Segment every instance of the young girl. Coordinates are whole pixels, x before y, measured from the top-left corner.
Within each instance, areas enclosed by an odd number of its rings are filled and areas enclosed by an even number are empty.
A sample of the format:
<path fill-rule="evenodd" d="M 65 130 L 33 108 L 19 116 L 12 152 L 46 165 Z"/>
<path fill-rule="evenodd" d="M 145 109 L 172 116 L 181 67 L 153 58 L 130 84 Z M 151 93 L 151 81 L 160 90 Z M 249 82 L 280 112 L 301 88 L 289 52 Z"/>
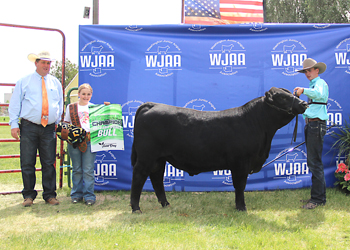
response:
<path fill-rule="evenodd" d="M 72 203 L 78 203 L 84 200 L 86 205 L 92 205 L 96 202 L 96 197 L 94 193 L 94 164 L 96 153 L 91 153 L 90 135 L 89 112 L 89 106 L 93 91 L 91 86 L 89 84 L 85 83 L 78 88 L 78 92 L 79 102 L 71 104 L 67 107 L 65 118 L 65 122 L 81 127 L 87 131 L 85 141 L 75 148 L 70 144 L 68 144 L 68 150 L 72 163 L 73 170 L 72 173 L 72 177 L 73 187 L 71 191 L 71 197 Z"/>

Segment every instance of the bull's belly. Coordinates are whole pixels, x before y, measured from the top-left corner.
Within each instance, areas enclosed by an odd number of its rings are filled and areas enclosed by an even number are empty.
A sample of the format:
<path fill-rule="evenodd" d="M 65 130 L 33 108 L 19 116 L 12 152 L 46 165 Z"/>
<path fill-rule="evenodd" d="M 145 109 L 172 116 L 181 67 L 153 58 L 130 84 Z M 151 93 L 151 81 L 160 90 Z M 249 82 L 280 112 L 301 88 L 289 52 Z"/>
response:
<path fill-rule="evenodd" d="M 224 162 L 220 160 L 216 161 L 191 161 L 189 160 L 187 161 L 175 159 L 172 157 L 165 157 L 166 161 L 176 168 L 184 171 L 190 174 L 191 175 L 195 175 L 204 172 L 216 171 L 217 170 L 231 169 L 229 165 L 222 163 Z"/>

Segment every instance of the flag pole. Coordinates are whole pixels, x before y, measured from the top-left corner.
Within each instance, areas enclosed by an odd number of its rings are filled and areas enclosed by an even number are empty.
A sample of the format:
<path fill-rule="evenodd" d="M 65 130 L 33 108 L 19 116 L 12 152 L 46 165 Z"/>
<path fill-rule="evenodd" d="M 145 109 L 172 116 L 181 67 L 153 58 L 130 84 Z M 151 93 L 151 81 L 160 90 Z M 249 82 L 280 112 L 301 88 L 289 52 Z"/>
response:
<path fill-rule="evenodd" d="M 181 23 L 184 23 L 184 1 L 186 0 L 182 0 L 181 16 Z"/>

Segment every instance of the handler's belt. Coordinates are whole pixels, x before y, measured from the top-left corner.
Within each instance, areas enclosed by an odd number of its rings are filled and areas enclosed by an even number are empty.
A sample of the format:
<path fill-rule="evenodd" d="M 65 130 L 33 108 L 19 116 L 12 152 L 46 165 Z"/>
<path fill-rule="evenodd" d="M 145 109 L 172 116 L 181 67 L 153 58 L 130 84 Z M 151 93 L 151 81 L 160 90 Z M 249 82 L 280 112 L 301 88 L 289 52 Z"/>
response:
<path fill-rule="evenodd" d="M 309 122 L 318 121 L 323 121 L 321 119 L 317 118 L 305 118 L 305 123 L 308 124 Z"/>

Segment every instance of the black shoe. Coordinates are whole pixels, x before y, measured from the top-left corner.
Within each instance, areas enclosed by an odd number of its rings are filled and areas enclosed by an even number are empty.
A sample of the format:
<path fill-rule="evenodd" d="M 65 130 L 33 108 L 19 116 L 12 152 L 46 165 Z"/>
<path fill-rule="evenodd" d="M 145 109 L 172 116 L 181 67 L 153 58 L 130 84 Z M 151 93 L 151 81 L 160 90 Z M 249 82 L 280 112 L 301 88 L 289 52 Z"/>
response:
<path fill-rule="evenodd" d="M 71 202 L 74 204 L 81 202 L 83 199 L 81 198 L 72 198 Z"/>
<path fill-rule="evenodd" d="M 87 206 L 91 206 L 91 205 L 95 204 L 95 200 L 89 200 L 85 201 L 85 203 Z"/>
<path fill-rule="evenodd" d="M 323 206 L 326 204 L 322 203 L 314 203 L 310 201 L 311 202 L 309 202 L 305 205 L 300 208 L 309 209 L 314 209 L 319 206 Z"/>

